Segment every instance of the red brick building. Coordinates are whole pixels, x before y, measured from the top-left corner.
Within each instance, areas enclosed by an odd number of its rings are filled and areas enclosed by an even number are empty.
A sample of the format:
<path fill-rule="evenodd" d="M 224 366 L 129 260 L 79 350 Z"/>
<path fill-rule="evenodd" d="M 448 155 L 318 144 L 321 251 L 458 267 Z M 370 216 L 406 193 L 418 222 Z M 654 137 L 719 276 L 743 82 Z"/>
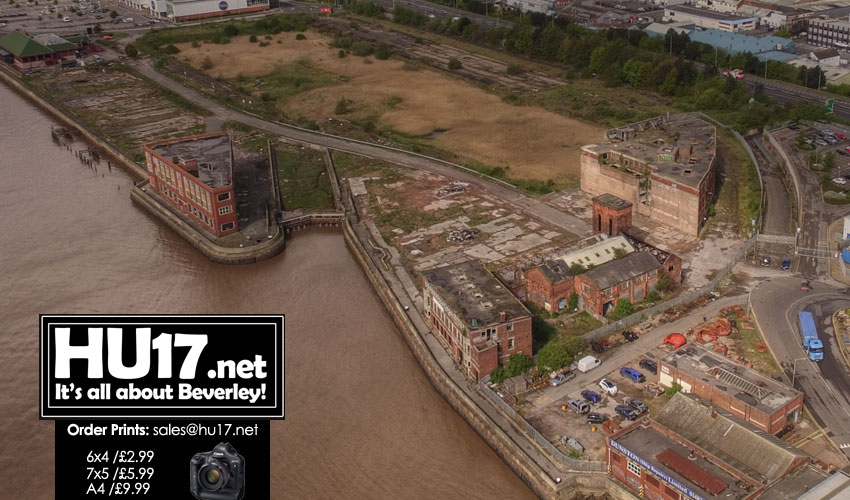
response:
<path fill-rule="evenodd" d="M 632 203 L 629 202 L 610 194 L 606 193 L 592 198 L 593 218 L 593 234 L 604 233 L 610 236 L 615 236 L 628 229 L 632 223 Z"/>
<path fill-rule="evenodd" d="M 498 366 L 507 366 L 510 356 L 517 354 L 532 355 L 531 314 L 508 290 L 502 283 L 477 261 L 470 262 L 423 271 L 423 296 L 426 321 L 436 337 L 467 376 L 474 380 L 479 380 L 487 376 Z"/>
<path fill-rule="evenodd" d="M 682 391 L 706 400 L 759 429 L 774 434 L 797 422 L 802 414 L 803 393 L 732 361 L 725 357 L 698 346 L 690 345 L 673 352 L 659 363 L 659 381 L 662 386 L 669 387 L 676 383 L 682 386 Z"/>
<path fill-rule="evenodd" d="M 622 258 L 614 260 L 586 272 L 576 277 L 575 284 L 579 297 L 580 308 L 585 310 L 595 317 L 601 317 L 607 315 L 616 305 L 619 300 L 624 299 L 634 303 L 644 300 L 647 294 L 655 289 L 661 264 L 649 252 L 634 252 Z"/>
<path fill-rule="evenodd" d="M 732 500 L 750 500 L 758 497 L 791 473 L 800 469 L 810 462 L 811 458 L 801 451 L 771 436 L 761 433 L 722 410 L 705 406 L 683 394 L 676 394 L 655 419 L 643 419 L 612 434 L 606 442 L 606 458 L 610 474 L 642 498 L 653 500 L 707 500 L 717 498 Z"/>
<path fill-rule="evenodd" d="M 565 261 L 561 260 L 549 260 L 539 266 L 525 270 L 526 286 L 526 299 L 548 312 L 558 312 L 566 308 L 571 294 L 575 292 L 574 280 Z"/>
<path fill-rule="evenodd" d="M 218 237 L 229 235 L 238 231 L 234 191 L 232 183 L 234 161 L 229 133 L 214 133 L 166 140 L 147 145 L 144 149 L 151 187 L 171 204 L 206 230 Z"/>

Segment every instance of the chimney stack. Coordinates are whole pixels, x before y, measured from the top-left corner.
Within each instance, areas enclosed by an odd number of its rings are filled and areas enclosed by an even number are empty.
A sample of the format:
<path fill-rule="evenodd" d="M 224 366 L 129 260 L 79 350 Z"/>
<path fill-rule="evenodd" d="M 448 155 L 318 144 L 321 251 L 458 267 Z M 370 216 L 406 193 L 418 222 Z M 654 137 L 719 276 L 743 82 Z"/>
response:
<path fill-rule="evenodd" d="M 500 320 L 501 324 L 502 323 L 506 322 L 507 317 L 506 312 L 502 311 L 499 316 Z"/>

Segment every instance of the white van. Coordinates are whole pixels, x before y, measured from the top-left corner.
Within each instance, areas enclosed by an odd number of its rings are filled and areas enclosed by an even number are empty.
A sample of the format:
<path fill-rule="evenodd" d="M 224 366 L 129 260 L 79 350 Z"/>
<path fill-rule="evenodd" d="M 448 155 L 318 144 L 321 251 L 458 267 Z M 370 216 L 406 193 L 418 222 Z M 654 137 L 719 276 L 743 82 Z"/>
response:
<path fill-rule="evenodd" d="M 592 356 L 586 356 L 578 361 L 577 365 L 577 369 L 582 372 L 587 372 L 599 366 L 602 363 L 599 359 Z"/>

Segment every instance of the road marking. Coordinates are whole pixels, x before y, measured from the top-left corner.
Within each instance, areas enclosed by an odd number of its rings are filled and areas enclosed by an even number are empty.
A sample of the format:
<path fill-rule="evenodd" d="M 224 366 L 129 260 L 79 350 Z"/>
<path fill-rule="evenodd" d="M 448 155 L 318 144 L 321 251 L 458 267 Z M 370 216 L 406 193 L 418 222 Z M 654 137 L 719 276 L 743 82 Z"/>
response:
<path fill-rule="evenodd" d="M 839 447 L 841 449 L 846 449 L 850 448 L 850 443 L 842 443 L 844 444 L 840 444 Z"/>

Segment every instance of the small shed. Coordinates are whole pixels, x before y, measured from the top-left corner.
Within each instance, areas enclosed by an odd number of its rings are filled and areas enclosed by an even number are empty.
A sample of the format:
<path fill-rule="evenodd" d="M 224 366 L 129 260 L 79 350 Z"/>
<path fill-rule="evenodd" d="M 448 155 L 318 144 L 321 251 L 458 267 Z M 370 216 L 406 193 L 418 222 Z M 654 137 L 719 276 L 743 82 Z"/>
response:
<path fill-rule="evenodd" d="M 516 395 L 527 391 L 529 386 L 528 382 L 523 375 L 519 375 L 506 379 L 503 383 L 503 387 L 505 391 L 513 395 Z"/>

